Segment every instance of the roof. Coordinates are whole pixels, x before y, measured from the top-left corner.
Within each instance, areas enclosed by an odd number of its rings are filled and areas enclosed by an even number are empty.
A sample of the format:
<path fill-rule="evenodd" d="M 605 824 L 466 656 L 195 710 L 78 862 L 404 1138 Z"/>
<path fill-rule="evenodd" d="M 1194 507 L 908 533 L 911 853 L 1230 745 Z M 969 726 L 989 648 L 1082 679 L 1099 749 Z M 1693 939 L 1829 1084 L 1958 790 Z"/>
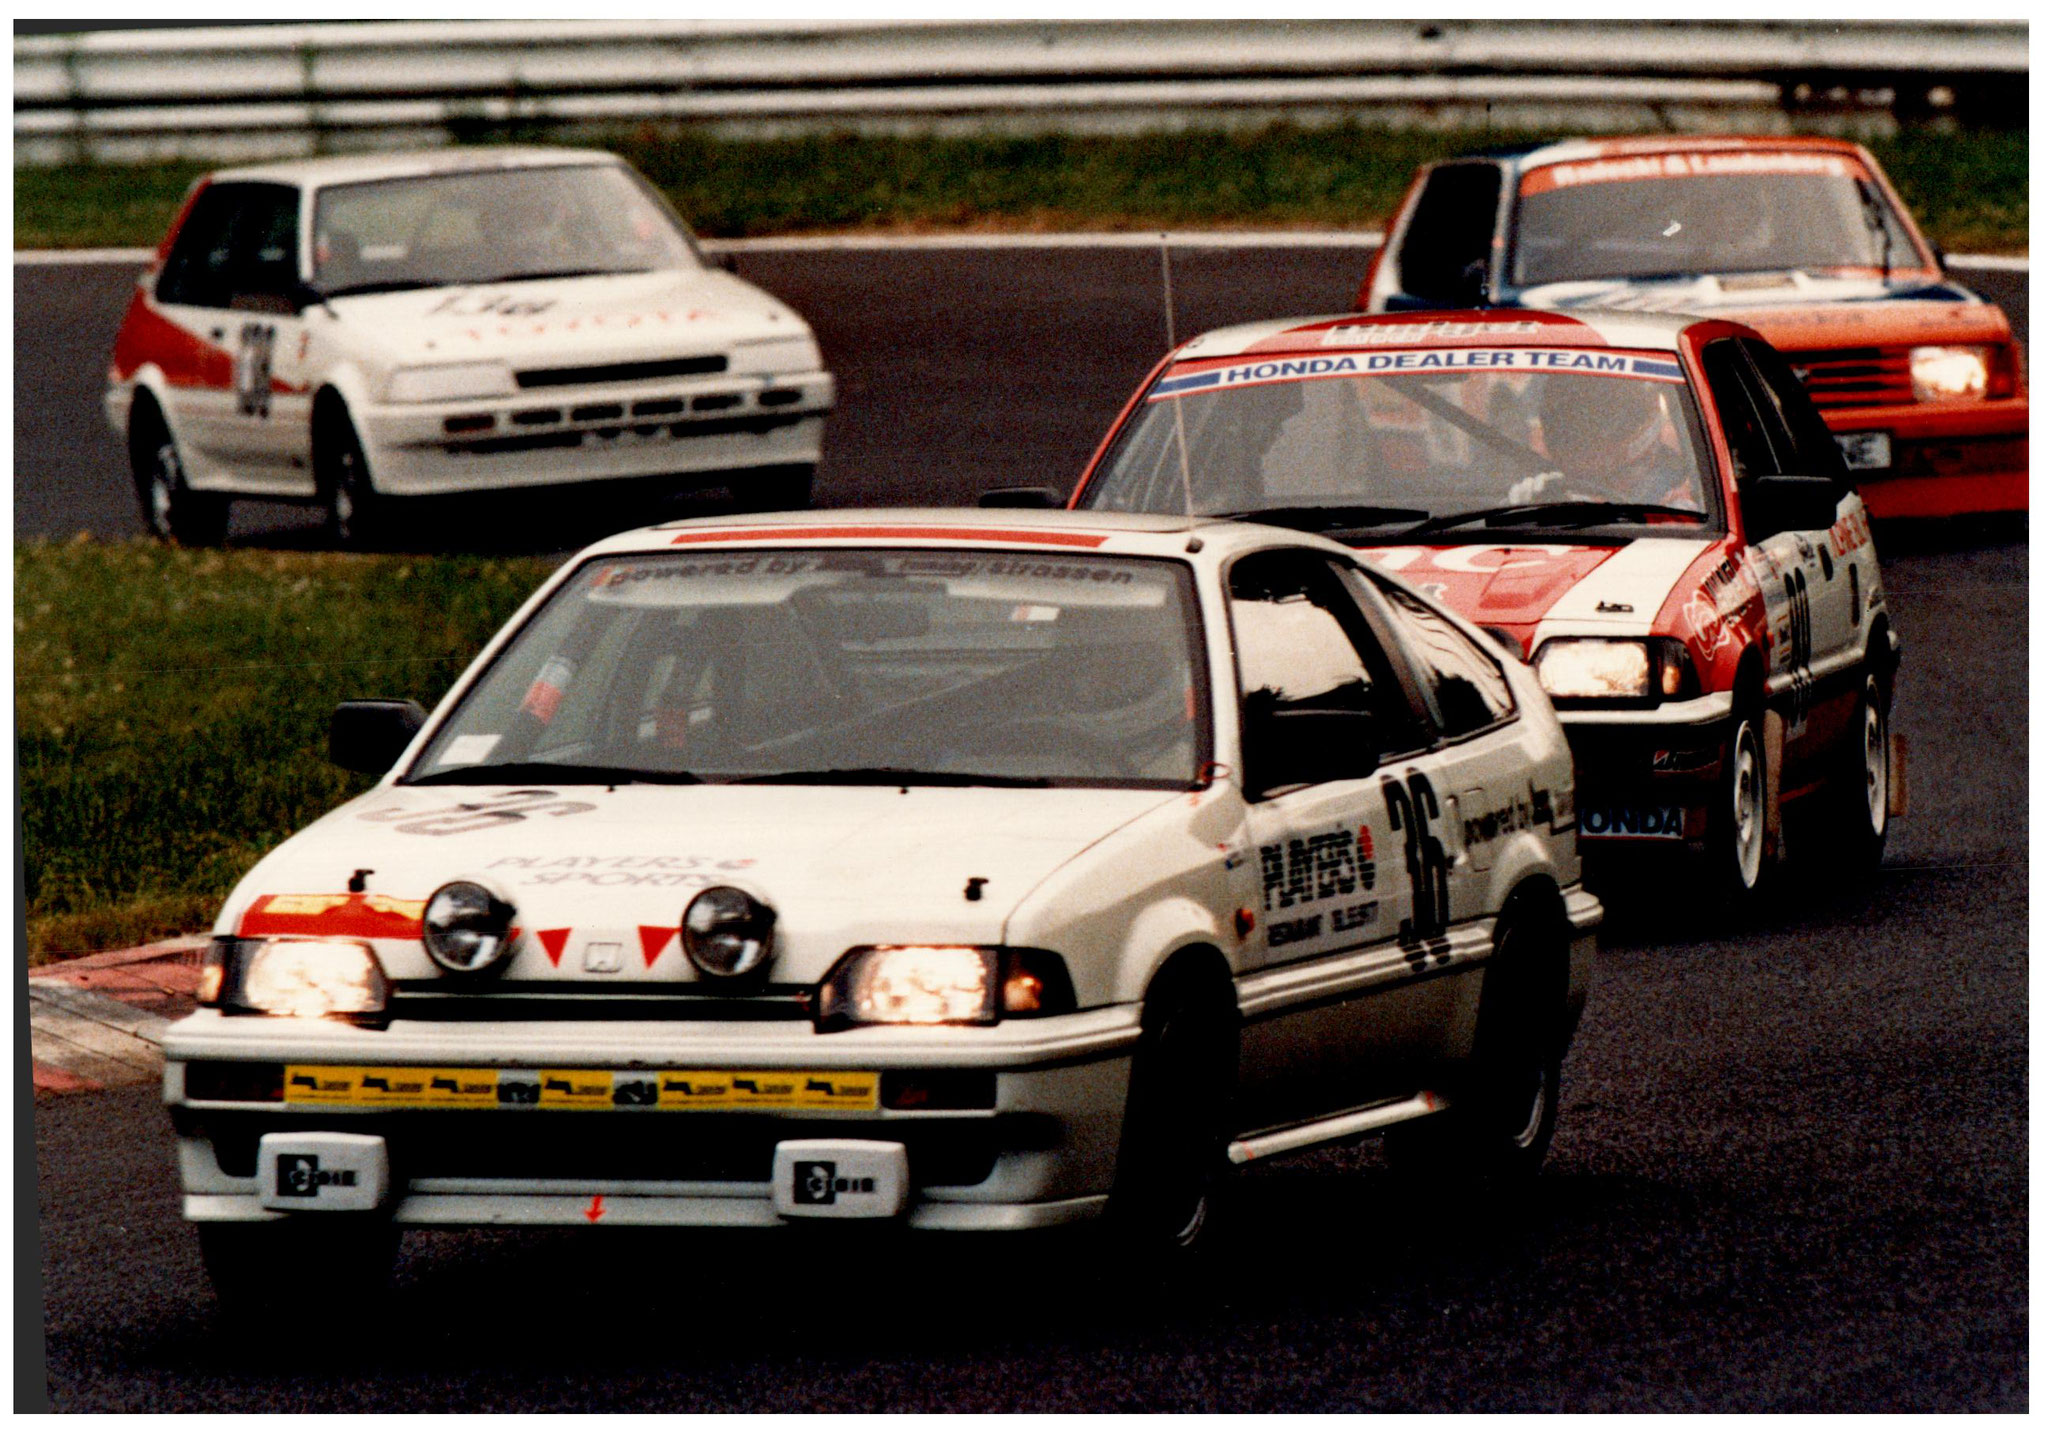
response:
<path fill-rule="evenodd" d="M 1851 141 L 1823 136 L 1715 135 L 1652 135 L 1632 136 L 1575 137 L 1547 143 L 1506 147 L 1457 156 L 1461 159 L 1497 159 L 1510 161 L 1516 168 L 1524 170 L 1554 163 L 1639 155 L 1684 152 L 1775 151 L 1827 152 L 1863 159 L 1862 147 Z"/>
<path fill-rule="evenodd" d="M 1576 309 L 1567 314 L 1539 310 L 1493 309 L 1372 315 L 1357 314 L 1286 318 L 1241 324 L 1205 333 L 1181 346 L 1175 357 L 1185 359 L 1313 350 L 1324 353 L 1352 348 L 1382 348 L 1403 342 L 1434 347 L 1496 347 L 1530 343 L 1677 351 L 1679 334 L 1704 320 L 1696 316 Z"/>
<path fill-rule="evenodd" d="M 617 156 L 597 149 L 529 146 L 476 146 L 357 155 L 342 155 L 272 162 L 217 171 L 208 177 L 212 182 L 255 181 L 310 187 L 491 169 L 552 167 L 596 163 L 621 163 Z"/>

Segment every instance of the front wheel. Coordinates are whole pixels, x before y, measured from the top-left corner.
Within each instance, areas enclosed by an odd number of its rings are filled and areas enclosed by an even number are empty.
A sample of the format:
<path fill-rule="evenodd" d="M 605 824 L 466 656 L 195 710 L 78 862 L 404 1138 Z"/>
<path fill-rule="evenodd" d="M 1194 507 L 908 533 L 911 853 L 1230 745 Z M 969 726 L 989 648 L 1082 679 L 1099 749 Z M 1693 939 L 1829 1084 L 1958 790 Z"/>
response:
<path fill-rule="evenodd" d="M 1133 1064 L 1115 1183 L 1106 1217 L 1123 1252 L 1144 1259 L 1173 1259 L 1199 1250 L 1212 1235 L 1220 1182 L 1225 1171 L 1226 1116 L 1235 1067 L 1236 1041 L 1235 1013 L 1222 991 L 1208 991 L 1198 978 L 1169 976 L 1170 984 L 1148 995 L 1143 1019 L 1144 1033 Z"/>
<path fill-rule="evenodd" d="M 1720 891 L 1728 908 L 1739 916 L 1754 910 L 1767 896 L 1771 872 L 1768 844 L 1769 786 L 1761 709 L 1754 707 L 1738 708 L 1730 738 L 1725 770 L 1708 822 L 1708 857 L 1713 885 Z"/>
<path fill-rule="evenodd" d="M 339 548 L 361 548 L 373 546 L 385 536 L 386 501 L 372 487 L 365 456 L 353 425 L 346 415 L 337 413 L 327 418 L 316 441 L 314 453 L 315 473 L 325 511 L 327 539 Z"/>
<path fill-rule="evenodd" d="M 194 491 L 189 485 L 178 449 L 166 423 L 152 406 L 145 405 L 133 424 L 130 442 L 131 467 L 144 520 L 150 532 L 161 541 L 192 547 L 219 545 L 226 535 L 230 502 L 220 495 Z"/>

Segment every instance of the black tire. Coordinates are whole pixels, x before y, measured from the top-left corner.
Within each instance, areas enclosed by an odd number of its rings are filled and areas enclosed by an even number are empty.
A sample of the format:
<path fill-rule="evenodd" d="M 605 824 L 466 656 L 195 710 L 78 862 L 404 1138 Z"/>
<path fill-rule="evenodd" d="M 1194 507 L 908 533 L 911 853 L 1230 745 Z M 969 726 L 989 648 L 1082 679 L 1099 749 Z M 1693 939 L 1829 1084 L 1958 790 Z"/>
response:
<path fill-rule="evenodd" d="M 746 509 L 753 511 L 802 511 L 811 508 L 816 466 L 805 464 L 760 469 L 736 478 L 733 483 L 734 495 Z"/>
<path fill-rule="evenodd" d="M 1237 1016 L 1227 988 L 1199 971 L 1167 972 L 1146 995 L 1142 1037 L 1133 1064 L 1114 1185 L 1106 1220 L 1120 1253 L 1146 1261 L 1177 1260 L 1201 1250 L 1213 1236 L 1226 1163 L 1227 1120 L 1237 1058 Z"/>
<path fill-rule="evenodd" d="M 1561 912 L 1529 897 L 1513 904 L 1496 925 L 1495 946 L 1482 993 L 1472 1063 L 1450 1086 L 1451 1109 L 1389 1130 L 1384 1141 L 1388 1162 L 1398 1175 L 1419 1182 L 1464 1190 L 1523 1182 L 1536 1176 L 1552 1141 L 1558 1116 L 1562 1059 L 1567 1036 L 1565 999 L 1570 938 Z"/>
<path fill-rule="evenodd" d="M 1890 691 L 1881 673 L 1866 667 L 1860 674 L 1858 700 L 1825 802 L 1829 818 L 1827 837 L 1822 847 L 1840 874 L 1855 880 L 1872 880 L 1881 862 L 1889 830 L 1890 782 Z"/>
<path fill-rule="evenodd" d="M 229 500 L 221 495 L 197 492 L 190 487 L 175 442 L 162 415 L 151 400 L 138 398 L 130 432 L 130 462 L 143 520 L 149 531 L 161 541 L 192 547 L 216 546 L 224 539 L 229 520 Z"/>
<path fill-rule="evenodd" d="M 1766 903 L 1774 891 L 1775 858 L 1769 835 L 1769 786 L 1762 706 L 1755 703 L 1739 703 L 1730 724 L 1725 768 L 1709 815 L 1707 862 L 1710 888 L 1719 893 L 1723 910 L 1738 919 L 1752 915 Z"/>
<path fill-rule="evenodd" d="M 310 1297 L 325 1310 L 367 1310 L 385 1298 L 398 1247 L 398 1229 L 385 1219 L 340 1215 L 315 1215 L 262 1223 L 203 1223 L 196 1226 L 204 1265 L 227 1320 L 255 1328 L 274 1327 L 281 1317 L 304 1309 Z"/>
<path fill-rule="evenodd" d="M 313 452 L 316 482 L 325 514 L 325 528 L 328 541 L 339 548 L 365 549 L 379 546 L 388 536 L 389 501 L 375 492 L 357 432 L 345 412 L 330 408 L 317 422 Z"/>

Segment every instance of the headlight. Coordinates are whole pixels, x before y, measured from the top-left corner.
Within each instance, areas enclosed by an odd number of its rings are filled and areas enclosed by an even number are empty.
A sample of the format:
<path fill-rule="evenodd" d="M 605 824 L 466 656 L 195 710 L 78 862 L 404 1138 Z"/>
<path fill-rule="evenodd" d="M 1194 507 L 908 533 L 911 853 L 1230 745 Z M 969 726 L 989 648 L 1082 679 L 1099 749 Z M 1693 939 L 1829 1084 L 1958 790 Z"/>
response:
<path fill-rule="evenodd" d="M 509 955 L 513 906 L 475 881 L 455 881 L 440 887 L 427 901 L 422 918 L 422 937 L 428 956 L 438 965 L 454 974 L 476 974 L 490 969 Z"/>
<path fill-rule="evenodd" d="M 399 369 L 390 376 L 386 391 L 387 401 L 395 403 L 425 403 L 511 396 L 517 389 L 510 369 L 503 362 L 474 362 Z"/>
<path fill-rule="evenodd" d="M 1567 639 L 1547 641 L 1537 655 L 1534 666 L 1543 689 L 1554 698 L 1647 698 L 1651 693 L 1651 662 L 1647 645 L 1643 640 Z"/>
<path fill-rule="evenodd" d="M 389 987 L 382 969 L 370 947 L 354 941 L 284 938 L 224 944 L 225 976 L 220 993 L 221 1004 L 276 1015 L 304 1017 L 374 1014 L 385 1008 Z"/>
<path fill-rule="evenodd" d="M 1909 361 L 1914 398 L 1918 401 L 1985 397 L 1989 384 L 1989 349 L 1978 346 L 1923 346 L 1909 350 Z"/>
<path fill-rule="evenodd" d="M 879 1024 L 925 1025 L 991 1024 L 1003 1017 L 1064 1013 L 1075 1008 L 1074 992 L 1063 961 L 1050 951 L 964 946 L 874 946 L 850 951 L 818 987 L 817 1024 L 823 1029 Z"/>
<path fill-rule="evenodd" d="M 772 953 L 775 912 L 745 892 L 730 886 L 708 888 L 697 895 L 686 908 L 681 923 L 681 942 L 688 959 L 704 974 L 715 977 L 739 977 L 759 969 Z"/>

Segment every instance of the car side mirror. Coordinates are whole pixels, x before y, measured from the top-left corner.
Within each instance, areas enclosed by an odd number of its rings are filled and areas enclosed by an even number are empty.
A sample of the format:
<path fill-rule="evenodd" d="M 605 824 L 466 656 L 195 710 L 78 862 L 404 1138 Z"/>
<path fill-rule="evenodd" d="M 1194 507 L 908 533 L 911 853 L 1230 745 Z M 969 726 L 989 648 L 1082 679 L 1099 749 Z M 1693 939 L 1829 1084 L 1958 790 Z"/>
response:
<path fill-rule="evenodd" d="M 388 771 L 426 722 L 427 711 L 416 701 L 380 699 L 342 702 L 331 716 L 329 732 L 329 760 L 348 771 L 378 775 Z"/>
<path fill-rule="evenodd" d="M 1047 486 L 1016 486 L 986 490 L 979 495 L 978 506 L 988 508 L 1059 509 L 1066 505 L 1066 496 L 1057 490 Z"/>
<path fill-rule="evenodd" d="M 1770 475 L 1753 478 L 1741 502 L 1751 542 L 1784 532 L 1825 530 L 1834 524 L 1842 490 L 1832 478 L 1812 476 Z"/>
<path fill-rule="evenodd" d="M 1247 794 L 1257 797 L 1286 788 L 1368 776 L 1379 764 L 1371 715 L 1361 711 L 1306 708 L 1275 709 L 1252 704 L 1245 709 L 1242 733 Z"/>

